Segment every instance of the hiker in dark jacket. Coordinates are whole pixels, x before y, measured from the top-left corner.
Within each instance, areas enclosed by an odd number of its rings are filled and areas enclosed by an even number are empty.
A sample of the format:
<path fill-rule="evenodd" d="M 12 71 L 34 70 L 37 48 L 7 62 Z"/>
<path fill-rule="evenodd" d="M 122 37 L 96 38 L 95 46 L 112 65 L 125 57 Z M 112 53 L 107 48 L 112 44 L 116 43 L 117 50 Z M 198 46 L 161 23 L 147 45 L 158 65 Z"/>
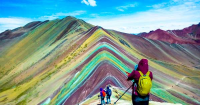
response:
<path fill-rule="evenodd" d="M 102 93 L 105 92 L 102 88 L 100 88 L 100 93 L 101 101 L 101 105 L 105 104 L 104 97 L 105 99 L 105 95 Z M 106 94 L 107 93 L 105 93 L 105 94 Z"/>
<path fill-rule="evenodd" d="M 108 85 L 107 87 L 107 91 L 106 89 L 107 98 L 106 96 L 107 100 L 107 104 L 110 104 L 111 102 L 110 98 L 112 94 L 112 92 L 110 88 L 109 87 Z"/>
<path fill-rule="evenodd" d="M 133 88 L 132 95 L 132 101 L 133 105 L 148 105 L 149 103 L 149 93 L 145 96 L 141 96 L 138 92 L 137 90 L 138 84 L 139 79 L 141 75 L 139 72 L 140 71 L 141 71 L 143 75 L 147 75 L 145 74 L 149 71 L 148 66 L 148 61 L 147 59 L 143 59 L 139 62 L 137 70 L 133 70 L 129 75 L 128 73 L 128 79 L 126 80 L 133 80 L 134 78 L 134 82 L 135 81 L 137 85 L 133 85 L 132 90 Z M 153 79 L 153 75 L 151 71 L 149 74 L 150 79 L 152 80 Z"/>

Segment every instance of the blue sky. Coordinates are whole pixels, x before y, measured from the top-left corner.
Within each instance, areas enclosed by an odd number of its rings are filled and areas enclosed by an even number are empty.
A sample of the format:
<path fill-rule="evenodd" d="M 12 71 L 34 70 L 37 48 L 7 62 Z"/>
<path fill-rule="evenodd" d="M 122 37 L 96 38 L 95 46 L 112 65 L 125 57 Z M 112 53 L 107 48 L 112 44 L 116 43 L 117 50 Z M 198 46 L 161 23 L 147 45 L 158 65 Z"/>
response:
<path fill-rule="evenodd" d="M 148 32 L 152 30 L 155 30 L 159 28 L 164 30 L 173 29 L 181 29 L 189 26 L 193 24 L 198 24 L 200 21 L 200 0 L 0 0 L 0 33 L 7 29 L 13 29 L 24 25 L 32 21 L 37 21 L 52 20 L 58 18 L 62 18 L 70 15 L 84 20 L 94 25 L 98 25 L 108 29 L 112 29 L 124 32 L 131 33 Z"/>

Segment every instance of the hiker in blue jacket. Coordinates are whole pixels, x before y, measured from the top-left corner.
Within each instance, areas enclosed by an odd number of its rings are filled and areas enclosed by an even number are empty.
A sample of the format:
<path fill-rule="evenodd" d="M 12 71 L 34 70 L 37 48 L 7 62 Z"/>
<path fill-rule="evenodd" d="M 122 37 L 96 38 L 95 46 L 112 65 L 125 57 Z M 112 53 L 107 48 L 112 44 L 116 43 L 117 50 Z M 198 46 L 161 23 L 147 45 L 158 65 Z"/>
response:
<path fill-rule="evenodd" d="M 110 98 L 112 94 L 112 92 L 110 88 L 109 87 L 108 85 L 107 87 L 107 91 L 106 89 L 107 98 L 106 96 L 107 100 L 107 103 L 110 104 L 111 102 Z"/>

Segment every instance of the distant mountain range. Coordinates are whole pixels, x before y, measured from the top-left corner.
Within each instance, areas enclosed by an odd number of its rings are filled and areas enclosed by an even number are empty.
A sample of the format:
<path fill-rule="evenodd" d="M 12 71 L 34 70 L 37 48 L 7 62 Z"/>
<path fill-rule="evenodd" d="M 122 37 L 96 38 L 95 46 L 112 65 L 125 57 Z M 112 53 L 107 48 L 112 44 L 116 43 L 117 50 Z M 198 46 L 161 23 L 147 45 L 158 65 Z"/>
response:
<path fill-rule="evenodd" d="M 200 44 L 200 22 L 199 24 L 193 25 L 188 27 L 181 30 L 169 30 L 165 31 L 160 29 L 154 30 L 156 31 L 151 31 L 148 33 L 145 32 L 137 34 L 137 35 L 150 39 L 155 40 L 162 41 L 170 43 L 187 44 Z M 17 37 L 24 34 L 25 33 L 32 30 L 41 24 L 45 24 L 43 23 L 48 22 L 48 19 L 47 21 L 41 22 L 42 21 L 37 21 L 29 23 L 26 25 L 22 27 L 17 28 L 13 30 L 7 30 L 1 33 L 0 34 L 0 40 L 7 39 L 11 39 L 15 37 Z M 70 24 L 69 27 L 74 24 L 79 22 L 77 21 L 75 21 Z M 84 22 L 86 21 L 80 20 L 78 21 L 80 22 Z M 66 32 L 69 30 L 65 30 Z"/>
<path fill-rule="evenodd" d="M 141 36 L 149 39 L 162 41 L 171 43 L 186 44 L 200 44 L 200 22 L 199 24 L 190 26 L 190 27 L 185 28 L 181 30 L 169 30 L 165 31 L 160 29 L 158 29 L 154 31 L 152 31 L 148 33 L 140 33 L 139 35 Z"/>
<path fill-rule="evenodd" d="M 100 103 L 98 97 L 100 88 L 106 88 L 106 86 L 110 85 L 113 92 L 111 99 L 112 103 L 117 100 L 116 95 L 122 94 L 126 89 L 132 85 L 132 82 L 126 80 L 127 78 L 126 72 L 131 72 L 139 61 L 144 58 L 148 59 L 149 66 L 149 70 L 153 72 L 153 83 L 150 95 L 150 105 L 160 105 L 159 102 L 172 103 L 180 103 L 184 105 L 192 104 L 193 105 L 200 105 L 200 86 L 199 82 L 200 78 L 200 62 L 199 29 L 199 25 L 194 25 L 182 30 L 164 31 L 159 29 L 148 33 L 143 33 L 139 35 L 135 35 L 124 33 L 118 31 L 105 29 L 99 26 L 95 26 L 75 17 L 68 16 L 62 19 L 58 19 L 40 22 L 41 21 L 31 22 L 24 26 L 11 30 L 7 30 L 0 34 L 0 105 L 86 105 L 96 105 Z M 131 98 L 132 90 L 130 90 L 120 99 L 118 105 L 127 104 L 131 104 Z"/>

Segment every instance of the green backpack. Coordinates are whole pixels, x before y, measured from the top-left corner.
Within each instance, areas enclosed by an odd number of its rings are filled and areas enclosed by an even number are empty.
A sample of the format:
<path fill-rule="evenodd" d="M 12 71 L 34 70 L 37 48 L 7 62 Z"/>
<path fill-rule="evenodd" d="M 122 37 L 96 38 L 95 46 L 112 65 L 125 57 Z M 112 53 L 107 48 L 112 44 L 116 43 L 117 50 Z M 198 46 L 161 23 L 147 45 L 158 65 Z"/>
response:
<path fill-rule="evenodd" d="M 148 71 L 144 76 L 143 73 L 140 71 L 139 70 L 140 75 L 141 75 L 138 82 L 137 91 L 141 96 L 145 96 L 149 94 L 147 93 L 149 93 L 152 86 L 152 82 L 150 76 L 149 78 L 150 72 Z"/>

